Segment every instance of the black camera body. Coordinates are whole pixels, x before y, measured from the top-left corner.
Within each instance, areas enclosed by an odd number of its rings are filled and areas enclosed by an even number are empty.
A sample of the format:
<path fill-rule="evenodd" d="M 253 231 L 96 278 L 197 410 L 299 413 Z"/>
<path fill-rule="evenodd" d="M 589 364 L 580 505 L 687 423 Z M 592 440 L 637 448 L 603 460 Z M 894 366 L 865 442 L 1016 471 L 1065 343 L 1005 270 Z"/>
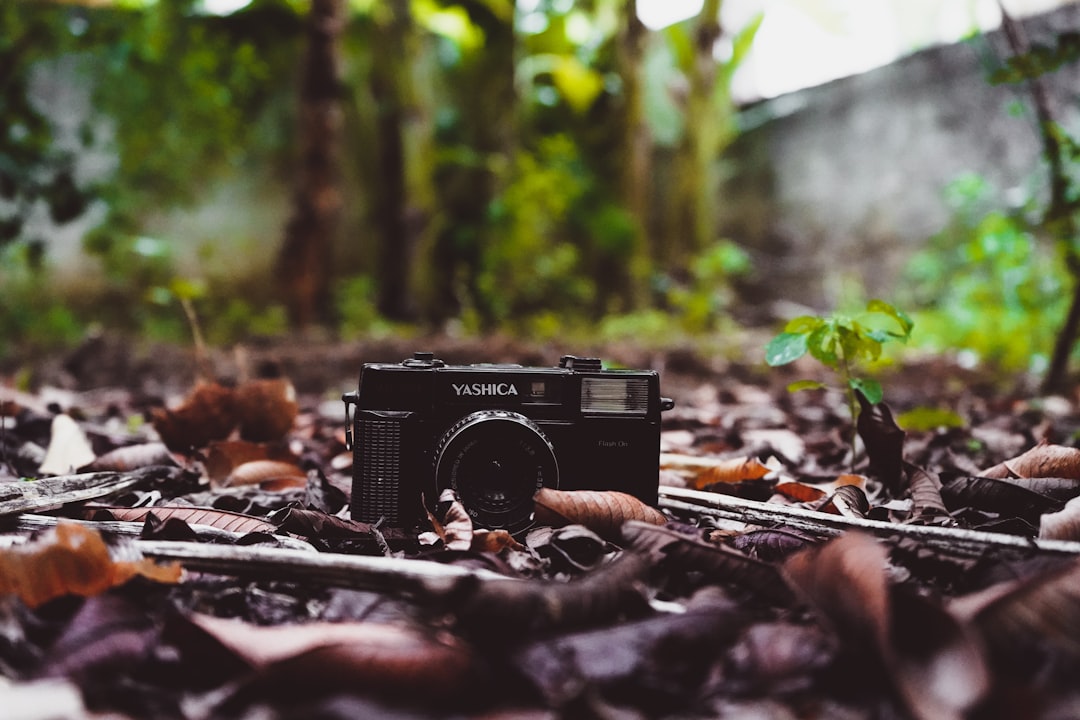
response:
<path fill-rule="evenodd" d="M 477 525 L 519 531 L 532 524 L 533 495 L 542 486 L 568 490 L 619 490 L 655 506 L 658 495 L 660 413 L 674 405 L 670 399 L 660 397 L 657 371 L 604 370 L 599 359 L 564 356 L 557 367 L 482 364 L 449 366 L 429 353 L 419 353 L 398 364 L 364 363 L 356 392 L 345 393 L 348 441 L 354 452 L 351 515 L 356 520 L 408 527 L 419 525 L 424 516 L 423 502 L 434 504 L 444 488 L 453 488 Z"/>

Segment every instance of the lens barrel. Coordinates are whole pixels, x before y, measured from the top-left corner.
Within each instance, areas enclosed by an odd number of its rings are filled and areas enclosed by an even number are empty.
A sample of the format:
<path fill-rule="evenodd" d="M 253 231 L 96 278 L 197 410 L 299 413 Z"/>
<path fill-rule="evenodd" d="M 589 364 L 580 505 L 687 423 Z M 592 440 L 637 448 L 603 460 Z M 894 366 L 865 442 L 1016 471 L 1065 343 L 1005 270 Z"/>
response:
<path fill-rule="evenodd" d="M 535 423 L 521 414 L 503 410 L 481 410 L 465 416 L 446 431 L 438 443 L 434 457 L 437 494 L 446 488 L 453 488 L 473 521 L 484 527 L 517 532 L 531 526 L 533 515 L 533 495 L 543 486 L 558 487 L 559 472 L 553 445 Z"/>

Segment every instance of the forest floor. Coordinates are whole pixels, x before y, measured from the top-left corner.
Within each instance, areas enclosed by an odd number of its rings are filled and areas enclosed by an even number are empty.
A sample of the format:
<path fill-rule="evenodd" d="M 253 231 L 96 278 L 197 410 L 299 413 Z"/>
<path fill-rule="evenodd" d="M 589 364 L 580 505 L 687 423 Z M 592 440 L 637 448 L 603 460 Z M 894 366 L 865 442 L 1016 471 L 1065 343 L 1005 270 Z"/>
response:
<path fill-rule="evenodd" d="M 100 337 L 71 352 L 0 369 L 0 706 L 17 718 L 307 718 L 404 717 L 1060 718 L 1080 716 L 1080 507 L 1080 406 L 1076 395 L 1037 397 L 1024 378 L 1008 380 L 939 359 L 914 360 L 884 373 L 885 405 L 864 408 L 854 457 L 848 408 L 839 391 L 786 392 L 786 384 L 814 372 L 807 364 L 774 370 L 689 349 L 647 350 L 626 346 L 578 350 L 495 339 L 266 344 L 212 354 L 203 367 L 222 383 L 199 383 L 191 351 L 180 348 L 134 349 L 122 338 Z M 661 392 L 676 400 L 661 422 L 660 510 L 609 490 L 537 493 L 535 526 L 516 537 L 478 527 L 452 497 L 434 506 L 421 532 L 352 521 L 347 506 L 352 483 L 341 392 L 354 389 L 361 362 L 402 360 L 416 350 L 431 350 L 448 362 L 510 362 L 549 367 L 567 350 L 661 373 Z M 620 487 L 605 467 L 594 467 L 597 488 Z"/>

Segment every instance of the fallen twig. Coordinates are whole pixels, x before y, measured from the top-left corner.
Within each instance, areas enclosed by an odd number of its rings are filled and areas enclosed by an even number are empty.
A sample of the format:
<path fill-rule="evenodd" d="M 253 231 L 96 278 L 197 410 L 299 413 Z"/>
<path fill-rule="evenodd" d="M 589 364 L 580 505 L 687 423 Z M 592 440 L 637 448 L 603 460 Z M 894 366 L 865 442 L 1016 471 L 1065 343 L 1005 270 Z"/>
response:
<path fill-rule="evenodd" d="M 104 532 L 127 537 L 140 537 L 146 524 L 142 522 L 107 520 L 81 520 L 63 517 L 31 514 L 23 514 L 9 522 L 4 522 L 4 526 L 17 530 L 31 531 L 47 529 L 53 527 L 59 522 L 78 524 Z M 201 540 L 232 543 L 244 537 L 247 533 L 234 532 L 211 526 L 195 523 L 187 524 Z M 269 538 L 280 547 L 298 550 L 316 551 L 312 545 L 301 539 L 286 535 L 268 534 Z"/>
<path fill-rule="evenodd" d="M 133 546 L 144 555 L 163 561 L 178 561 L 188 570 L 255 578 L 320 583 L 343 587 L 422 594 L 428 593 L 443 594 L 456 589 L 461 582 L 490 581 L 516 584 L 522 581 L 482 569 L 474 569 L 422 560 L 350 555 L 268 547 L 215 545 L 185 542 L 140 540 Z"/>
<path fill-rule="evenodd" d="M 29 512 L 39 512 L 59 507 L 66 504 L 99 498 L 131 489 L 136 486 L 180 472 L 180 468 L 165 466 L 152 466 L 129 472 L 98 472 L 59 476 L 29 481 L 0 484 L 0 516 Z"/>
<path fill-rule="evenodd" d="M 879 537 L 903 537 L 963 554 L 980 554 L 988 550 L 1016 550 L 1039 551 L 1080 556 L 1080 542 L 1055 540 L 1041 540 L 1013 535 L 948 527 L 894 523 L 842 516 L 794 507 L 745 499 L 733 496 L 671 487 L 660 487 L 660 507 L 678 512 L 689 512 L 767 526 L 779 523 L 786 527 L 810 532 L 823 536 L 837 536 L 848 530 L 862 530 Z"/>

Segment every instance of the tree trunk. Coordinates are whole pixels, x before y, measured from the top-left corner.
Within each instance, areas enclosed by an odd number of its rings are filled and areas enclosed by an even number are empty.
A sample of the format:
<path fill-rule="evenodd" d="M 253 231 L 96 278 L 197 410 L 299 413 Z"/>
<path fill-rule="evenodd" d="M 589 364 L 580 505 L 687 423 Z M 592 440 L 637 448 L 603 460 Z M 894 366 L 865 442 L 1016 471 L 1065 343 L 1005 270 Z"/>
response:
<path fill-rule="evenodd" d="M 404 49 L 409 47 L 411 22 L 408 0 L 385 0 L 386 20 L 380 23 L 373 44 L 371 92 L 376 104 L 376 148 L 378 176 L 373 191 L 375 202 L 375 222 L 379 233 L 376 257 L 376 271 L 377 309 L 384 317 L 394 320 L 409 320 L 415 310 L 409 292 L 410 255 L 415 240 L 407 222 L 408 208 L 411 200 L 408 191 L 405 128 L 411 102 L 411 83 L 409 63 L 414 59 Z"/>
<path fill-rule="evenodd" d="M 689 68 L 684 68 L 688 83 L 684 121 L 684 136 L 673 161 L 673 195 L 668 201 L 667 242 L 658 251 L 660 260 L 669 267 L 682 265 L 689 255 L 699 252 L 715 239 L 715 215 L 713 207 L 717 183 L 714 165 L 720 130 L 713 95 L 718 65 L 713 51 L 722 31 L 719 18 L 721 0 L 705 0 L 703 8 L 695 22 L 692 32 L 694 52 Z"/>
<path fill-rule="evenodd" d="M 299 164 L 297 169 L 293 214 L 286 227 L 284 242 L 278 256 L 277 281 L 293 327 L 300 330 L 329 319 L 332 254 L 335 237 L 338 231 L 343 202 L 338 161 L 340 150 L 343 120 L 340 73 L 339 42 L 345 21 L 345 0 L 312 0 L 307 27 L 307 40 L 300 83 L 298 122 Z"/>
<path fill-rule="evenodd" d="M 651 265 L 648 239 L 649 225 L 649 183 L 652 147 L 649 130 L 644 119 L 643 61 L 646 32 L 637 12 L 637 0 L 629 0 L 624 9 L 616 50 L 617 64 L 622 83 L 620 130 L 623 155 L 619 169 L 619 191 L 623 206 L 633 219 L 635 226 L 634 244 L 627 262 L 628 277 L 622 300 L 625 310 L 639 309 L 647 305 L 648 275 Z"/>
<path fill-rule="evenodd" d="M 474 309 L 484 324 L 491 325 L 492 317 L 478 284 L 486 249 L 490 243 L 500 241 L 492 234 L 490 213 L 492 201 L 499 196 L 515 151 L 518 103 L 514 82 L 515 60 L 515 35 L 512 16 L 494 11 L 495 3 L 472 0 L 457 3 L 468 11 L 471 21 L 483 31 L 483 48 L 467 50 L 451 76 L 456 117 L 453 123 L 441 131 L 439 142 L 443 149 L 452 150 L 434 168 L 434 191 L 439 214 L 439 224 L 425 250 L 423 273 L 419 283 L 423 293 L 425 316 L 432 323 L 441 323 L 459 314 L 466 308 Z"/>

